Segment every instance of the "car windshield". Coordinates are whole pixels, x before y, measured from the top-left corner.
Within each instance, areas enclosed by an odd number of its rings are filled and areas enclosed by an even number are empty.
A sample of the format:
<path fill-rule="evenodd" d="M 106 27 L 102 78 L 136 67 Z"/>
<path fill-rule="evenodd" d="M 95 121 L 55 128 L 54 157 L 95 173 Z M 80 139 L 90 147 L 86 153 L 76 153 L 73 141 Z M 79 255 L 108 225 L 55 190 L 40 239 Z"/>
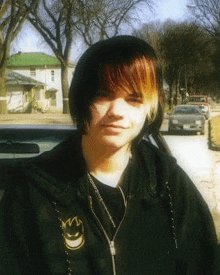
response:
<path fill-rule="evenodd" d="M 199 8 L 203 7 L 202 0 L 193 1 L 189 0 L 178 1 L 174 0 L 162 0 L 158 2 L 157 0 L 135 1 L 128 0 L 119 2 L 110 0 L 96 1 L 90 6 L 90 1 L 69 10 L 71 16 L 65 16 L 65 12 L 70 8 L 65 1 L 31 0 L 26 7 L 27 11 L 23 12 L 18 4 L 17 11 L 22 15 L 15 18 L 9 6 L 5 5 L 0 12 L 2 20 L 0 24 L 2 30 L 2 39 L 7 48 L 1 58 L 0 67 L 1 72 L 0 76 L 2 85 L 0 91 L 0 124 L 5 126 L 28 125 L 76 125 L 69 115 L 68 104 L 68 92 L 77 62 L 84 51 L 91 45 L 100 40 L 123 34 L 137 36 L 147 41 L 156 51 L 162 65 L 163 75 L 163 83 L 162 88 L 165 95 L 165 111 L 169 111 L 176 105 L 184 103 L 188 100 L 204 102 L 207 97 L 197 98 L 191 96 L 199 91 L 217 99 L 218 90 L 218 75 L 214 69 L 215 63 L 209 66 L 213 60 L 213 55 L 218 56 L 217 52 L 213 53 L 215 48 L 214 43 L 208 43 L 211 39 L 205 27 L 199 23 L 210 22 L 198 16 L 207 14 Z M 24 18 L 21 16 L 30 12 L 32 3 L 36 5 L 34 14 Z M 18 22 L 14 30 L 9 23 L 9 18 Z M 212 94 L 207 93 L 210 80 L 212 85 Z M 198 56 L 205 57 L 198 62 Z"/>
<path fill-rule="evenodd" d="M 207 98 L 203 97 L 190 97 L 189 100 L 191 102 L 206 102 L 207 100 Z"/>
<path fill-rule="evenodd" d="M 176 107 L 173 113 L 174 115 L 179 114 L 187 115 L 190 114 L 194 114 L 198 115 L 201 114 L 198 108 L 192 107 L 186 107 L 182 106 L 184 107 Z"/>

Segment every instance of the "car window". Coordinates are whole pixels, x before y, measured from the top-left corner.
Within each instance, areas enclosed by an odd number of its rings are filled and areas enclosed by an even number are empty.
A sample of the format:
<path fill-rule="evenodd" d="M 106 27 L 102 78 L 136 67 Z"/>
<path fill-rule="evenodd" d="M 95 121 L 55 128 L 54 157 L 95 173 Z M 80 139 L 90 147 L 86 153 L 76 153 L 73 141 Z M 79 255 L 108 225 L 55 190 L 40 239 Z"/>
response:
<path fill-rule="evenodd" d="M 190 19 L 191 13 L 188 0 L 180 1 L 168 1 L 162 0 L 159 5 L 156 0 L 148 0 L 144 3 L 134 5 L 135 11 L 131 8 L 133 4 L 128 9 L 119 2 L 116 10 L 112 5 L 113 1 L 109 1 L 109 5 L 103 7 L 102 13 L 95 17 L 91 17 L 88 21 L 90 25 L 83 21 L 85 25 L 82 25 L 82 20 L 78 20 L 79 25 L 72 21 L 75 27 L 73 31 L 74 35 L 71 47 L 67 46 L 66 42 L 68 41 L 63 23 L 56 29 L 52 23 L 56 21 L 58 27 L 59 22 L 65 22 L 66 18 L 63 16 L 63 20 L 57 21 L 59 11 L 62 17 L 63 1 L 54 1 L 59 3 L 60 8 L 56 9 L 57 6 L 48 0 L 44 2 L 50 9 L 39 12 L 39 17 L 42 16 L 44 24 L 42 31 L 46 31 L 49 38 L 45 41 L 41 31 L 34 24 L 38 17 L 31 21 L 27 21 L 13 41 L 10 48 L 10 54 L 7 60 L 5 76 L 6 86 L 6 91 L 0 95 L 0 100 L 4 106 L 0 107 L 0 119 L 1 125 L 6 125 L 12 127 L 18 125 L 75 125 L 68 113 L 68 88 L 64 88 L 70 85 L 77 61 L 86 48 L 97 40 L 116 35 L 125 34 L 135 35 L 147 40 L 157 51 L 158 39 L 164 28 L 173 37 L 171 25 L 178 29 L 178 28 L 186 19 Z M 189 91 L 181 92 L 185 86 L 186 74 L 183 72 L 181 76 L 181 83 L 180 92 L 178 95 L 174 93 L 173 98 L 170 98 L 169 83 L 168 78 L 164 77 L 163 89 L 165 94 L 165 98 L 166 110 L 171 100 L 175 104 L 175 96 L 180 97 L 182 101 L 186 100 L 186 96 Z M 177 42 L 173 41 L 167 49 L 174 55 L 172 45 L 178 42 L 178 31 L 176 31 Z M 164 50 L 166 42 L 164 39 L 162 42 Z M 163 63 L 167 56 L 161 56 Z M 81 15 L 73 13 L 74 18 Z M 191 82 L 188 79 L 188 85 L 190 89 Z M 53 12 L 48 14 L 47 10 L 51 10 Z M 92 6 L 87 5 L 90 10 Z M 51 17 L 52 13 L 57 14 Z M 47 43 L 49 39 L 52 43 Z M 67 56 L 69 60 L 64 60 Z M 64 65 L 66 64 L 64 73 Z M 196 77 L 190 76 L 192 79 Z"/>
<path fill-rule="evenodd" d="M 187 30 L 188 26 L 183 24 L 186 19 L 190 19 L 191 13 L 188 0 L 180 1 L 169 1 L 161 0 L 159 5 L 156 0 L 148 0 L 141 4 L 135 4 L 132 10 L 133 3 L 127 10 L 126 5 L 128 1 L 124 1 L 115 8 L 112 1 L 105 0 L 110 5 L 99 7 L 100 15 L 90 18 L 82 24 L 81 15 L 72 11 L 73 16 L 68 22 L 62 11 L 66 4 L 62 1 L 56 1 L 59 5 L 53 4 L 54 1 L 45 0 L 45 5 L 36 10 L 38 14 L 34 20 L 27 20 L 21 30 L 10 45 L 10 53 L 5 64 L 6 68 L 4 78 L 6 91 L 0 90 L 0 125 L 2 134 L 0 141 L 0 158 L 14 158 L 34 156 L 52 148 L 63 139 L 52 140 L 48 137 L 43 139 L 42 137 L 25 140 L 30 127 L 36 130 L 36 126 L 41 128 L 42 133 L 49 127 L 57 127 L 56 132 L 62 132 L 61 127 L 76 127 L 75 120 L 71 118 L 68 108 L 68 91 L 75 69 L 78 60 L 81 55 L 89 46 L 98 40 L 117 35 L 126 34 L 137 36 L 149 42 L 155 49 L 163 65 L 169 58 L 173 69 L 175 62 L 181 59 L 180 55 L 183 49 L 178 50 L 177 46 L 182 36 L 181 27 Z M 178 83 L 180 83 L 179 91 L 174 91 L 171 99 L 171 88 L 167 74 L 172 74 L 168 71 L 164 71 L 164 76 L 162 88 L 165 95 L 165 103 L 164 107 L 165 113 L 178 104 L 182 104 L 187 98 L 187 94 L 191 95 L 198 94 L 192 84 L 195 77 L 191 62 L 189 66 L 181 67 L 174 69 L 180 72 Z M 198 111 L 181 108 L 174 111 L 175 114 L 198 113 Z M 39 153 L 27 153 L 27 149 L 32 147 L 31 143 L 39 145 Z M 73 29 L 69 29 L 73 35 L 68 38 L 64 22 L 73 24 Z M 163 49 L 172 53 L 172 57 L 162 55 L 165 51 L 160 53 L 158 45 L 163 45 Z M 41 18 L 44 25 L 42 29 L 37 28 L 35 22 Z M 81 23 L 76 24 L 73 18 L 79 18 Z M 51 43 L 42 34 L 45 30 Z M 187 79 L 186 67 L 191 71 Z M 16 138 L 22 133 L 23 141 Z M 185 89 L 187 82 L 191 93 Z M 188 37 L 190 44 L 191 50 L 192 38 Z M 12 134 L 8 134 L 7 128 L 11 129 Z M 24 155 L 19 153 L 23 147 Z M 72 41 L 71 47 L 66 42 Z M 20 131 L 23 126 L 27 131 Z M 3 37 L 7 41 L 7 34 Z M 58 15 L 63 16 L 61 21 Z M 11 30 L 6 28 L 5 33 Z M 163 40 L 158 39 L 164 35 Z M 88 5 L 88 9 L 94 8 Z M 94 13 L 95 9 L 88 16 Z M 162 66 L 164 70 L 167 66 Z M 48 9 L 44 9 L 47 5 Z"/>
<path fill-rule="evenodd" d="M 46 125 L 15 125 L 6 127 L 1 126 L 0 135 L 0 159 L 9 159 L 28 158 L 36 156 L 44 152 L 52 149 L 61 142 L 71 137 L 71 136 L 76 129 L 76 127 L 72 125 L 71 126 L 59 125 L 54 126 Z"/>
<path fill-rule="evenodd" d="M 190 97 L 189 100 L 191 102 L 207 102 L 207 98 L 205 97 Z"/>
<path fill-rule="evenodd" d="M 183 107 L 179 108 L 176 108 L 173 113 L 174 114 L 200 114 L 200 112 L 197 108 L 189 107 Z"/>

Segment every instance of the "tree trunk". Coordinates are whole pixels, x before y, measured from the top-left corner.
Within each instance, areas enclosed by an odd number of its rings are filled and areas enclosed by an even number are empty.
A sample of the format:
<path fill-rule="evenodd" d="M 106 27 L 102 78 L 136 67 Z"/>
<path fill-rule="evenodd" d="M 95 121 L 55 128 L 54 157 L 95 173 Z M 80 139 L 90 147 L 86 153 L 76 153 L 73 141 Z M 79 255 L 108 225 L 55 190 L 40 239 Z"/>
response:
<path fill-rule="evenodd" d="M 69 93 L 69 89 L 68 72 L 68 65 L 63 63 L 61 63 L 61 84 L 62 88 L 63 104 L 63 113 L 65 114 L 69 113 L 69 99 L 68 97 Z"/>
<path fill-rule="evenodd" d="M 172 86 L 174 85 L 169 84 L 169 94 L 170 92 L 169 98 L 170 96 L 169 101 L 169 109 L 172 110 L 173 106 L 173 90 Z"/>
<path fill-rule="evenodd" d="M 6 89 L 5 72 L 5 68 L 0 68 L 0 114 L 6 114 L 7 112 L 7 104 L 6 93 Z"/>

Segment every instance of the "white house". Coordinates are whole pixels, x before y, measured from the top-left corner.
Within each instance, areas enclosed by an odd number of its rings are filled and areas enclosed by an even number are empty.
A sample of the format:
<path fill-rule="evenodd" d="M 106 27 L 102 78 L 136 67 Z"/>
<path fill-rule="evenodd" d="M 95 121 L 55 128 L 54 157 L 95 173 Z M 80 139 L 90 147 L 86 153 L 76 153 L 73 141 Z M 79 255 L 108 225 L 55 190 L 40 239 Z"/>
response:
<path fill-rule="evenodd" d="M 7 91 L 6 95 L 7 103 L 7 111 L 10 113 L 25 113 L 23 112 L 30 113 L 33 109 L 43 111 L 48 110 L 49 106 L 48 101 L 41 99 L 45 99 L 45 84 L 41 82 L 31 78 L 9 70 L 7 70 L 6 77 L 6 87 Z"/>
<path fill-rule="evenodd" d="M 47 54 L 38 52 L 28 53 L 19 52 L 16 54 L 11 56 L 8 62 L 7 68 L 11 70 L 27 77 L 31 77 L 33 80 L 39 81 L 45 84 L 45 95 L 42 94 L 42 97 L 37 99 L 39 104 L 40 105 L 44 105 L 49 104 L 49 110 L 54 111 L 62 111 L 63 106 L 62 99 L 61 74 L 61 66 L 60 61 L 56 58 Z M 74 69 L 74 65 L 70 63 L 68 72 L 69 74 L 69 84 L 71 81 Z"/>

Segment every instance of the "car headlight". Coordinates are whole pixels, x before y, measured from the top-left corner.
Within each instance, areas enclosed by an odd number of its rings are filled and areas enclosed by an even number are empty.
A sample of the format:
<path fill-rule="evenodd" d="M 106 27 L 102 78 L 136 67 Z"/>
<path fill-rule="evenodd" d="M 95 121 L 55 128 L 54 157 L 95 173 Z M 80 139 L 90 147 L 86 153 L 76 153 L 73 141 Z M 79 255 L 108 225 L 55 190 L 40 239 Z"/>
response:
<path fill-rule="evenodd" d="M 201 125 L 202 123 L 202 121 L 201 120 L 197 120 L 194 122 L 198 125 Z"/>
<path fill-rule="evenodd" d="M 174 119 L 172 121 L 173 124 L 178 124 L 178 120 Z"/>

